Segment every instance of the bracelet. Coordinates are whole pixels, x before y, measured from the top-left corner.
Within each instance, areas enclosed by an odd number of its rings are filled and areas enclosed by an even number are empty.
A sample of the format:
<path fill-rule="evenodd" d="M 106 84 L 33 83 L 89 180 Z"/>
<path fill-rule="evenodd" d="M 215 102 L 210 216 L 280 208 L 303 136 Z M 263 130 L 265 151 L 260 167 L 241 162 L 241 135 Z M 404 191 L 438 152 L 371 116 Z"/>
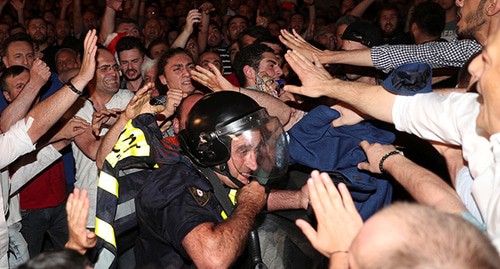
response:
<path fill-rule="evenodd" d="M 73 79 L 70 79 L 66 84 L 72 91 L 80 96 L 82 95 L 82 91 L 78 90 L 72 83 L 71 80 Z"/>
<path fill-rule="evenodd" d="M 346 250 L 337 250 L 339 251 L 335 251 L 331 253 L 330 252 L 330 256 L 335 255 L 333 254 L 344 253 L 346 254 L 350 252 Z"/>
<path fill-rule="evenodd" d="M 381 173 L 386 173 L 386 172 L 383 167 L 383 164 L 387 158 L 393 155 L 398 154 L 399 154 L 404 156 L 403 152 L 399 150 L 394 150 L 385 154 L 381 159 L 379 163 L 379 169 Z"/>

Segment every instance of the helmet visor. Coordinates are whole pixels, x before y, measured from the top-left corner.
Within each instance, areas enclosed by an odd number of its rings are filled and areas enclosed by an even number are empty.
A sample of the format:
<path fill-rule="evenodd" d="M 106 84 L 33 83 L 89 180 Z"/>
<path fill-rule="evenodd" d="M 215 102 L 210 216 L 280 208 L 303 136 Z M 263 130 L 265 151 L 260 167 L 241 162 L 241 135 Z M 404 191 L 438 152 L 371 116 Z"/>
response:
<path fill-rule="evenodd" d="M 230 138 L 224 142 L 229 144 L 225 145 L 231 150 L 231 157 L 229 161 L 236 169 L 239 174 L 249 178 L 258 179 L 261 184 L 267 184 L 268 180 L 282 176 L 286 172 L 288 165 L 288 145 L 285 133 L 280 122 L 277 118 L 268 116 L 264 109 L 265 116 L 264 121 L 262 117 L 256 117 L 252 114 L 246 117 L 253 117 L 261 124 L 257 124 L 253 121 L 248 119 L 240 119 L 247 123 L 247 128 L 234 128 L 239 130 L 232 132 L 228 130 L 230 126 L 225 126 L 225 137 Z M 244 127 L 239 123 L 237 127 Z"/>

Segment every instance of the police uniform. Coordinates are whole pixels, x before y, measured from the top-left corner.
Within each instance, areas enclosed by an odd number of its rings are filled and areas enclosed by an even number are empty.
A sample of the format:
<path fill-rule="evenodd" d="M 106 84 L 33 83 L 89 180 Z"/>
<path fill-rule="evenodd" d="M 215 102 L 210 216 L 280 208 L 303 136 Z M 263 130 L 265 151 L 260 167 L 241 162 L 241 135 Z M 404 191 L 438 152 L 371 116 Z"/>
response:
<path fill-rule="evenodd" d="M 209 181 L 194 168 L 186 163 L 180 162 L 173 165 L 166 165 L 154 171 L 148 179 L 146 184 L 137 196 L 136 203 L 137 217 L 141 233 L 135 249 L 137 268 L 181 268 L 194 266 L 182 245 L 183 238 L 192 230 L 199 225 L 207 222 L 218 223 L 223 220 L 224 213 L 215 196 Z"/>

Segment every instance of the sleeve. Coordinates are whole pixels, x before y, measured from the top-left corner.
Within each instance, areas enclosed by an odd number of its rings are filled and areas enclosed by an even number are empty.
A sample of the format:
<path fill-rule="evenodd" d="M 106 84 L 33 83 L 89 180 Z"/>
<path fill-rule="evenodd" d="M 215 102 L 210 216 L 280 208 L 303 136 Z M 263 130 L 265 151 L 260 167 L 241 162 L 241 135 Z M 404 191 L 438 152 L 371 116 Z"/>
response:
<path fill-rule="evenodd" d="M 474 40 L 468 39 L 465 39 L 452 42 L 430 42 L 418 45 L 392 45 L 376 46 L 371 49 L 371 57 L 375 68 L 387 73 L 399 66 L 406 63 L 423 62 L 428 63 L 432 68 L 447 67 L 447 66 L 460 67 L 474 54 L 482 49 L 482 46 Z"/>
<path fill-rule="evenodd" d="M 462 145 L 464 132 L 471 132 L 470 124 L 474 124 L 479 111 L 479 106 L 477 100 L 478 95 L 471 93 L 452 93 L 448 95 L 441 95 L 434 92 L 426 94 L 418 94 L 414 96 L 397 96 L 395 100 L 392 112 L 393 120 L 397 130 L 402 131 L 416 135 L 424 139 L 456 145 Z"/>
<path fill-rule="evenodd" d="M 475 182 L 478 186 L 473 186 L 478 190 L 488 188 L 488 191 L 479 193 L 481 195 L 474 195 L 474 197 L 478 197 L 478 199 L 483 200 L 487 199 L 485 203 L 487 207 L 481 211 L 482 214 L 485 221 L 488 233 L 494 245 L 500 253 L 500 181 L 500 133 L 496 133 L 490 137 L 491 145 L 492 143 L 495 162 L 495 174 L 494 179 L 487 182 L 485 179 L 481 182 Z M 476 193 L 473 189 L 474 193 Z"/>
<path fill-rule="evenodd" d="M 56 160 L 62 156 L 52 145 L 48 145 L 40 150 L 37 154 L 34 162 L 24 165 L 18 169 L 15 173 L 11 175 L 11 187 L 10 194 L 16 193 L 16 192 L 33 178 Z"/>
<path fill-rule="evenodd" d="M 35 146 L 32 142 L 27 132 L 33 122 L 33 118 L 30 117 L 26 123 L 24 118 L 20 120 L 16 123 L 6 132 L 0 135 L 0 150 L 1 154 L 0 159 L 0 169 L 5 167 L 18 158 L 18 157 L 34 150 Z"/>

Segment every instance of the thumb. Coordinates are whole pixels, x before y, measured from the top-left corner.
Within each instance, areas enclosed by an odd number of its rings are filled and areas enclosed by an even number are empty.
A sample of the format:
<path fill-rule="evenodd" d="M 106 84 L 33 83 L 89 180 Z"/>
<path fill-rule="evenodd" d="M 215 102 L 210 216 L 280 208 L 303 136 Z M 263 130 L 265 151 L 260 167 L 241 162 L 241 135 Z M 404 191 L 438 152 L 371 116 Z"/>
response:
<path fill-rule="evenodd" d="M 298 94 L 302 94 L 302 87 L 293 85 L 286 85 L 284 88 L 285 91 Z"/>
<path fill-rule="evenodd" d="M 364 140 L 362 140 L 359 144 L 359 145 L 363 150 L 365 153 L 367 150 L 367 149 L 370 145 L 368 141 Z"/>
<path fill-rule="evenodd" d="M 302 219 L 297 219 L 295 223 L 301 230 L 311 243 L 312 242 L 316 242 L 317 238 L 317 233 L 313 227 L 306 221 Z"/>
<path fill-rule="evenodd" d="M 358 166 L 357 164 L 358 169 L 363 170 L 370 171 L 369 166 L 370 168 L 370 164 L 367 162 L 360 162 L 362 163 L 358 163 Z"/>

